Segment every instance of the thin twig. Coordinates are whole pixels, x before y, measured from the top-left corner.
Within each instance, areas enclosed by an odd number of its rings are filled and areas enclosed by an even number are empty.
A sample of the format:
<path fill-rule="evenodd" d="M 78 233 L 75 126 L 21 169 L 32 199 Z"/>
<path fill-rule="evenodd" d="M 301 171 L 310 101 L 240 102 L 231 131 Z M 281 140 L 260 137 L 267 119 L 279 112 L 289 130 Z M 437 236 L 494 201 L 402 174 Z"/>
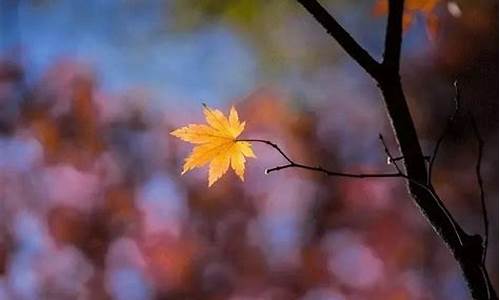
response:
<path fill-rule="evenodd" d="M 434 149 L 430 158 L 428 170 L 428 184 L 432 186 L 432 181 L 433 167 L 438 154 L 438 152 L 443 141 L 447 135 L 453 124 L 458 113 L 460 109 L 460 92 L 457 80 L 455 80 L 453 84 L 455 89 L 455 99 L 454 97 L 455 107 L 454 111 L 449 118 L 445 127 L 442 133 L 439 137 L 435 145 Z"/>
<path fill-rule="evenodd" d="M 266 174 L 277 171 L 289 168 L 299 168 L 322 173 L 329 176 L 347 177 L 354 178 L 378 178 L 405 177 L 405 175 L 399 172 L 395 173 L 357 173 L 341 172 L 328 170 L 320 166 L 310 166 L 295 162 L 276 144 L 270 141 L 261 139 L 239 139 L 235 141 L 244 142 L 258 142 L 266 144 L 272 147 L 278 151 L 284 159 L 285 158 L 288 162 L 288 164 L 278 166 L 271 168 L 265 170 Z"/>
<path fill-rule="evenodd" d="M 458 86 L 458 82 L 456 79 L 453 83 L 455 90 L 455 95 L 454 100 L 455 104 L 455 108 L 453 112 L 449 118 L 445 127 L 438 139 L 433 150 L 432 154 L 429 159 L 428 174 L 427 179 L 428 183 L 427 184 L 433 191 L 436 194 L 432 181 L 433 168 L 441 145 L 445 138 L 448 134 L 460 110 L 461 105 L 460 104 L 460 91 Z M 453 226 L 459 241 L 462 246 L 463 244 L 463 240 L 462 236 L 465 234 L 461 228 L 456 222 L 449 211 L 441 200 L 438 200 L 438 204 L 445 213 Z"/>
<path fill-rule="evenodd" d="M 279 166 L 268 169 L 265 170 L 266 174 L 288 168 L 298 168 L 324 173 L 325 175 L 332 176 L 344 177 L 355 178 L 391 178 L 404 177 L 404 175 L 399 173 L 351 173 L 332 171 L 325 169 L 320 166 L 314 167 L 301 164 L 297 163 L 290 163 L 288 164 Z"/>
<path fill-rule="evenodd" d="M 443 131 L 439 137 L 436 143 L 432 153 L 429 159 L 428 174 L 427 179 L 428 183 L 427 184 L 432 190 L 434 194 L 437 194 L 434 187 L 432 182 L 433 168 L 441 145 L 444 140 L 448 134 L 460 110 L 461 106 L 460 90 L 459 89 L 457 79 L 453 83 L 455 91 L 455 95 L 454 99 L 455 105 L 454 111 L 448 119 L 447 123 Z M 462 246 L 463 244 L 463 237 L 464 233 L 460 226 L 456 222 L 449 211 L 440 199 L 437 202 L 452 224 L 459 241 Z"/>
<path fill-rule="evenodd" d="M 484 266 L 487 254 L 487 250 L 489 241 L 489 223 L 484 188 L 483 181 L 481 173 L 481 166 L 483 154 L 484 142 L 481 136 L 475 119 L 471 112 L 469 112 L 469 117 L 470 117 L 473 130 L 478 143 L 478 155 L 475 168 L 476 172 L 476 176 L 478 184 L 480 191 L 480 198 L 482 210 L 484 226 L 484 245 L 483 249 L 482 262 Z"/>
<path fill-rule="evenodd" d="M 264 143 L 269 145 L 278 151 L 290 164 L 294 164 L 294 162 L 282 151 L 278 145 L 270 141 L 261 139 L 239 139 L 235 141 L 248 142 L 257 142 Z"/>
<path fill-rule="evenodd" d="M 395 158 L 392 155 L 388 148 L 387 144 L 386 144 L 382 134 L 379 134 L 379 140 L 380 140 L 382 144 L 389 163 L 393 164 L 396 169 L 398 173 L 403 174 L 399 166 L 396 162 Z"/>
<path fill-rule="evenodd" d="M 423 184 L 417 181 L 413 180 L 408 176 L 403 176 L 408 179 L 408 181 L 412 182 L 424 188 L 431 194 L 433 198 L 440 207 L 445 214 L 451 224 L 458 239 L 463 246 L 462 237 L 463 231 L 460 231 L 454 219 L 451 214 L 443 203 L 439 196 L 432 185 L 428 183 L 429 184 Z M 396 162 L 389 149 L 382 135 L 383 134 L 379 134 L 379 138 L 384 148 L 384 150 L 387 156 L 389 161 L 393 164 L 398 173 L 404 175 L 399 166 Z"/>
<path fill-rule="evenodd" d="M 447 210 L 439 196 L 434 189 L 432 185 L 425 184 L 415 180 L 402 172 L 398 165 L 394 163 L 394 159 L 387 147 L 382 135 L 378 135 L 384 147 L 386 154 L 393 163 L 397 172 L 389 173 L 354 173 L 334 171 L 328 170 L 320 166 L 310 166 L 295 162 L 276 144 L 270 141 L 261 139 L 237 139 L 236 142 L 258 142 L 266 144 L 272 147 L 280 153 L 288 162 L 288 164 L 278 166 L 264 170 L 266 174 L 285 169 L 292 168 L 299 168 L 322 173 L 328 176 L 344 177 L 351 178 L 356 178 L 360 179 L 365 178 L 403 178 L 416 185 L 426 190 L 431 195 L 450 222 L 460 244 L 463 245 L 462 236 L 464 233 L 456 223 L 450 212 Z"/>
<path fill-rule="evenodd" d="M 404 157 L 402 156 L 396 156 L 398 157 L 393 157 L 394 162 L 395 161 L 399 161 L 404 160 Z M 424 155 L 423 157 L 425 161 L 428 161 L 426 162 L 430 161 L 431 156 L 427 155 Z"/>
<path fill-rule="evenodd" d="M 411 178 L 402 172 L 400 168 L 397 168 L 397 172 L 389 173 L 357 173 L 341 172 L 328 170 L 320 166 L 310 166 L 295 162 L 276 144 L 270 141 L 261 139 L 237 139 L 236 142 L 260 142 L 269 145 L 278 151 L 288 162 L 288 164 L 282 165 L 265 170 L 265 174 L 289 168 L 299 168 L 322 173 L 328 176 L 355 178 L 361 179 L 364 178 L 402 178 L 424 189 L 439 203 L 442 203 L 438 196 L 435 192 L 433 188 L 425 184 Z M 455 227 L 455 231 L 460 241 L 460 235 Z M 450 218 L 448 210 L 444 209 L 448 214 L 447 217 Z M 387 151 L 387 155 L 393 156 Z"/>
<path fill-rule="evenodd" d="M 326 30 L 341 46 L 352 58 L 374 78 L 379 78 L 381 66 L 345 29 L 328 13 L 328 12 L 324 7 L 315 0 L 297 0 Z"/>

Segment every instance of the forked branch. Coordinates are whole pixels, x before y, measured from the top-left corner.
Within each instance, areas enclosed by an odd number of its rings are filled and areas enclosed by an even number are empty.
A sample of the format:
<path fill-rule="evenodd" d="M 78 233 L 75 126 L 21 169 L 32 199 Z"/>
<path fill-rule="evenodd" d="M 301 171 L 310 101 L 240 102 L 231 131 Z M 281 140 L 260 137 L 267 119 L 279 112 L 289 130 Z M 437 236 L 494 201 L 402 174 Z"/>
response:
<path fill-rule="evenodd" d="M 279 152 L 282 157 L 287 161 L 287 164 L 281 165 L 271 168 L 265 170 L 266 174 L 285 169 L 292 168 L 306 169 L 307 170 L 322 173 L 328 176 L 346 177 L 353 178 L 406 178 L 407 176 L 398 170 L 398 172 L 388 173 L 356 173 L 333 171 L 324 168 L 320 166 L 311 166 L 296 162 L 289 157 L 278 145 L 272 142 L 267 140 L 257 139 L 239 139 L 236 141 L 247 142 L 258 142 L 266 144 L 272 147 Z"/>
<path fill-rule="evenodd" d="M 400 148 L 400 153 L 397 157 L 402 157 L 410 194 L 432 227 L 450 249 L 459 263 L 473 298 L 478 299 L 498 299 L 492 286 L 484 266 L 485 254 L 480 236 L 467 234 L 458 224 L 434 191 L 430 178 L 439 147 L 448 129 L 439 139 L 427 169 L 426 158 L 422 153 L 421 147 L 412 117 L 410 113 L 402 86 L 399 73 L 402 38 L 402 22 L 404 6 L 404 0 L 388 0 L 389 8 L 385 42 L 384 57 L 382 64 L 376 62 L 368 52 L 362 48 L 340 24 L 315 0 L 297 0 L 326 30 L 360 66 L 366 70 L 376 81 L 383 95 L 384 102 L 395 136 Z M 476 172 L 481 191 L 481 200 L 485 222 L 485 239 L 487 239 L 488 225 L 482 179 L 480 173 L 480 163 L 482 156 L 482 143 L 480 137 L 477 133 L 479 144 L 479 154 Z M 323 168 L 305 166 L 289 160 L 289 164 L 276 168 L 298 167 L 322 172 L 328 174 Z M 391 158 L 390 162 L 396 166 L 396 159 Z"/>
<path fill-rule="evenodd" d="M 392 162 L 396 171 L 391 173 L 358 173 L 334 171 L 326 169 L 320 166 L 313 166 L 300 163 L 294 161 L 276 144 L 270 141 L 261 139 L 238 139 L 237 142 L 257 142 L 266 144 L 277 150 L 280 154 L 289 163 L 266 169 L 264 174 L 269 174 L 276 171 L 291 168 L 297 168 L 322 173 L 327 176 L 338 177 L 356 178 L 360 179 L 369 178 L 400 178 L 405 179 L 414 184 L 424 189 L 434 197 L 436 201 L 441 202 L 438 195 L 434 191 L 433 187 L 419 182 L 405 174 L 397 164 L 394 158 L 388 148 L 381 134 L 380 133 L 379 138 L 384 148 L 384 151 L 387 156 L 388 161 Z M 461 234 L 457 229 L 456 234 L 459 239 Z M 448 213 L 450 218 L 452 216 Z"/>

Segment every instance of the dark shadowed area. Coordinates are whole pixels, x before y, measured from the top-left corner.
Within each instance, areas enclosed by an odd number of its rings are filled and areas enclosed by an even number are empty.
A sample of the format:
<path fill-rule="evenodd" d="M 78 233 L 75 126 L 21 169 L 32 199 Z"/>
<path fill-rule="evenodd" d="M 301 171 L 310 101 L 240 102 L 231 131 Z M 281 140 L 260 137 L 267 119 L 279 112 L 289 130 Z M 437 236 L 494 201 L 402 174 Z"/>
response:
<path fill-rule="evenodd" d="M 378 137 L 381 132 L 395 154 L 397 149 L 377 86 L 296 1 L 234 0 L 126 0 L 120 1 L 0 0 L 0 299 L 227 299 L 236 300 L 259 299 L 343 300 L 470 299 L 457 263 L 414 205 L 401 178 L 356 179 L 329 177 L 299 169 L 286 169 L 266 175 L 264 170 L 284 163 L 282 156 L 266 144 L 253 144 L 257 159 L 248 159 L 243 183 L 231 171 L 208 189 L 207 168 L 196 169 L 181 176 L 182 165 L 192 146 L 168 134 L 174 129 L 190 123 L 203 123 L 202 102 L 226 112 L 233 104 L 247 124 L 242 138 L 271 140 L 297 161 L 342 172 L 392 172 Z M 498 292 L 498 2 L 491 0 L 406 0 L 410 2 L 435 2 L 431 13 L 416 10 L 407 16 L 402 57 L 402 81 L 425 155 L 430 155 L 454 108 L 454 80 L 459 84 L 462 108 L 443 143 L 434 167 L 433 182 L 447 207 L 469 233 L 483 234 L 483 217 L 476 176 L 477 144 L 467 111 L 475 116 L 485 144 L 482 169 L 490 226 L 487 268 Z M 382 55 L 386 15 L 377 1 L 321 1 L 367 50 L 379 59 Z"/>

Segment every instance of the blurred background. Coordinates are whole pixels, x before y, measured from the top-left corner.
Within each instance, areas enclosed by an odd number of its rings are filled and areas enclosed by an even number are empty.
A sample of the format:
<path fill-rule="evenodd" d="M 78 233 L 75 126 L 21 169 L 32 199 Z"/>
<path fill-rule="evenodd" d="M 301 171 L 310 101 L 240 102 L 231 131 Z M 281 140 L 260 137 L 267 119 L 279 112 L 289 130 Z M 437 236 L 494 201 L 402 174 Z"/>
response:
<path fill-rule="evenodd" d="M 244 184 L 230 172 L 209 189 L 206 168 L 180 175 L 181 165 L 192 146 L 169 135 L 170 130 L 186 124 L 203 122 L 201 102 L 226 111 L 234 104 L 248 125 L 243 137 L 273 140 L 298 161 L 343 171 L 376 172 L 390 171 L 377 135 L 383 133 L 393 152 L 397 151 L 377 86 L 295 1 L 233 0 L 124 0 L 118 1 L 0 0 L 0 299 L 291 299 L 314 300 L 372 299 L 470 299 L 457 264 L 412 203 L 400 179 L 365 179 L 329 178 L 301 170 L 285 170 L 264 176 L 264 169 L 284 163 L 277 152 L 265 145 L 255 144 L 256 159 L 248 160 Z M 475 115 L 486 143 L 483 170 L 491 228 L 487 267 L 498 291 L 498 1 L 439 0 L 430 13 L 413 13 L 404 37 L 402 78 L 424 151 L 429 155 L 454 106 L 453 80 L 458 79 L 464 108 Z M 469 233 L 483 233 L 479 194 L 474 171 L 478 149 L 467 116 L 461 114 L 443 145 L 435 166 L 434 184 L 450 210 Z M 331 12 L 377 59 L 381 57 L 385 24 L 384 12 L 377 9 L 377 0 L 324 2 Z"/>

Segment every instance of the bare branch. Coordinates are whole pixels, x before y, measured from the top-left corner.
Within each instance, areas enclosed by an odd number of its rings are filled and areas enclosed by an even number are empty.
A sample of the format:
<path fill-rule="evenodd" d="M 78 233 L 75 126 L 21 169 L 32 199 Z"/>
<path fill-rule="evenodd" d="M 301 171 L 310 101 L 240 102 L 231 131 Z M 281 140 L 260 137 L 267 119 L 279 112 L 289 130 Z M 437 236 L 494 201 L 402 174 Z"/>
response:
<path fill-rule="evenodd" d="M 399 167 L 396 167 L 397 172 L 391 173 L 355 173 L 341 172 L 328 170 L 320 166 L 310 166 L 295 162 L 276 144 L 270 141 L 261 139 L 238 139 L 237 142 L 260 142 L 269 145 L 278 151 L 288 162 L 288 164 L 282 165 L 265 170 L 266 174 L 277 171 L 290 168 L 298 168 L 322 173 L 328 176 L 342 177 L 363 179 L 364 178 L 402 178 L 426 190 L 436 202 L 440 203 L 452 223 L 454 221 L 450 214 L 446 209 L 432 187 L 417 181 L 404 174 Z M 393 160 L 391 155 L 382 137 L 382 142 L 386 150 L 386 154 Z M 455 228 L 455 232 L 460 240 L 460 232 Z"/>
<path fill-rule="evenodd" d="M 385 44 L 383 64 L 379 64 L 355 41 L 316 0 L 298 0 L 344 49 L 350 56 L 376 80 L 381 91 L 388 114 L 400 151 L 399 156 L 403 158 L 405 175 L 407 180 L 410 194 L 419 208 L 432 227 L 453 253 L 460 265 L 471 294 L 474 299 L 498 299 L 481 260 L 477 261 L 471 258 L 469 254 L 476 252 L 482 253 L 481 244 L 469 241 L 471 236 L 467 235 L 453 217 L 436 194 L 428 178 L 427 158 L 423 155 L 413 119 L 410 113 L 403 89 L 399 72 L 402 36 L 402 20 L 404 5 L 404 0 L 389 0 L 389 13 Z M 281 166 L 277 169 L 297 167 L 291 162 L 290 165 Z M 397 160 L 393 157 L 392 162 Z"/>
<path fill-rule="evenodd" d="M 290 164 L 283 165 L 268 169 L 266 169 L 266 174 L 288 168 L 299 168 L 308 170 L 322 173 L 329 176 L 345 177 L 354 178 L 391 178 L 406 177 L 400 173 L 351 173 L 332 171 L 325 169 L 320 166 L 315 167 L 301 164 L 297 163 L 288 163 Z"/>
<path fill-rule="evenodd" d="M 402 172 L 394 157 L 392 155 L 388 148 L 387 144 L 386 144 L 382 134 L 379 134 L 379 139 L 381 142 L 384 148 L 385 153 L 388 159 L 388 162 L 394 165 L 398 173 L 402 174 Z"/>
<path fill-rule="evenodd" d="M 398 157 L 393 157 L 393 161 L 400 161 L 404 160 L 404 157 L 402 156 L 396 156 Z M 430 161 L 430 158 L 432 158 L 428 155 L 424 155 L 423 157 L 425 161 Z"/>
<path fill-rule="evenodd" d="M 387 0 L 389 3 L 389 9 L 385 41 L 385 47 L 383 59 L 383 65 L 388 67 L 391 71 L 398 75 L 399 71 L 400 61 L 402 38 L 402 24 L 404 5 L 404 0 Z"/>
<path fill-rule="evenodd" d="M 265 170 L 265 174 L 289 168 L 298 168 L 322 173 L 328 176 L 342 177 L 363 179 L 364 178 L 401 178 L 405 179 L 411 183 L 416 185 L 428 192 L 432 198 L 439 206 L 448 219 L 452 226 L 454 233 L 462 246 L 463 244 L 461 236 L 465 234 L 458 225 L 443 203 L 439 196 L 431 185 L 424 184 L 404 174 L 395 161 L 386 144 L 381 133 L 379 137 L 384 148 L 386 154 L 394 165 L 397 172 L 393 173 L 351 173 L 334 171 L 328 170 L 320 166 L 310 166 L 298 163 L 294 161 L 276 144 L 267 140 L 257 139 L 242 139 L 236 141 L 257 142 L 264 143 L 271 146 L 279 152 L 289 163 L 268 169 Z"/>
<path fill-rule="evenodd" d="M 324 7 L 315 0 L 297 0 L 326 30 L 340 45 L 352 58 L 374 78 L 378 78 L 380 71 L 380 64 L 344 29 L 329 13 Z"/>
<path fill-rule="evenodd" d="M 458 225 L 449 211 L 443 203 L 441 199 L 430 182 L 424 185 L 412 179 L 407 176 L 405 176 L 409 181 L 418 185 L 426 189 L 432 196 L 435 201 L 447 217 L 453 228 L 457 238 L 463 246 L 462 236 L 464 233 Z M 389 150 L 387 145 L 382 135 L 383 134 L 379 134 L 379 138 L 383 146 L 389 162 L 394 165 L 399 174 L 403 174 L 399 166 Z"/>
<path fill-rule="evenodd" d="M 432 183 L 432 172 L 435 161 L 437 157 L 440 146 L 448 133 L 460 109 L 460 92 L 457 80 L 455 80 L 453 84 L 455 89 L 455 99 L 454 97 L 455 104 L 455 108 L 453 114 L 449 118 L 445 127 L 442 133 L 439 137 L 436 143 L 432 154 L 430 158 L 428 170 L 428 184 L 431 185 Z"/>
<path fill-rule="evenodd" d="M 333 171 L 328 170 L 320 166 L 310 166 L 295 162 L 276 144 L 272 142 L 267 140 L 257 139 L 239 139 L 236 141 L 247 142 L 258 142 L 263 143 L 269 145 L 278 151 L 288 162 L 288 164 L 282 165 L 265 170 L 266 174 L 277 171 L 289 168 L 299 168 L 322 173 L 329 176 L 333 176 L 355 178 L 389 178 L 406 177 L 403 173 L 399 172 L 395 173 L 353 173 Z"/>
<path fill-rule="evenodd" d="M 484 266 L 487 254 L 487 250 L 489 241 L 489 222 L 485 196 L 483 181 L 481 173 L 481 166 L 483 154 L 484 142 L 481 136 L 475 119 L 473 115 L 469 112 L 470 117 L 472 126 L 478 145 L 478 156 L 476 162 L 476 168 L 475 166 L 477 180 L 480 191 L 480 198 L 482 210 L 484 226 L 484 242 L 482 260 Z"/>

